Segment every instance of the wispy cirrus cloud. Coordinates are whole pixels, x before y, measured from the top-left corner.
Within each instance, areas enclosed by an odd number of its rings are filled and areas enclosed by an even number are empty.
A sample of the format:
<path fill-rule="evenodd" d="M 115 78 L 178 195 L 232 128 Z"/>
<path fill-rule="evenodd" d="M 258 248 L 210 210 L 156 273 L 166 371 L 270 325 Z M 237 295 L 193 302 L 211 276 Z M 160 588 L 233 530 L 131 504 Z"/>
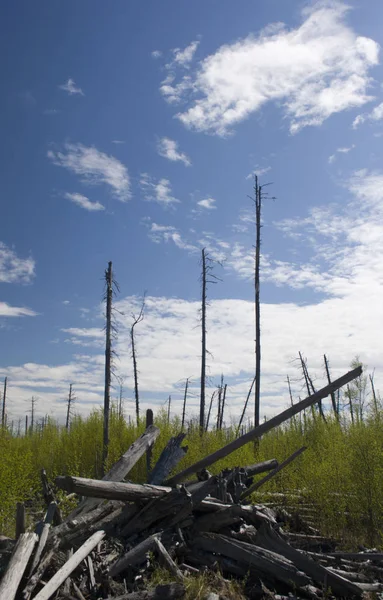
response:
<path fill-rule="evenodd" d="M 35 274 L 35 261 L 30 257 L 25 259 L 18 256 L 14 250 L 10 248 L 4 243 L 0 241 L 0 282 L 5 283 L 30 283 Z"/>
<path fill-rule="evenodd" d="M 168 207 L 181 202 L 172 195 L 170 180 L 162 178 L 156 181 L 147 173 L 142 173 L 140 177 L 140 185 L 143 192 L 145 200 L 156 202 L 164 207 Z"/>
<path fill-rule="evenodd" d="M 68 192 L 64 194 L 64 197 L 84 209 L 91 212 L 98 211 L 102 211 L 106 208 L 98 201 L 94 202 L 90 200 L 85 196 L 81 194 L 77 193 L 70 193 Z"/>
<path fill-rule="evenodd" d="M 14 317 L 37 316 L 38 313 L 28 308 L 12 306 L 5 302 L 0 301 L 0 317 Z"/>
<path fill-rule="evenodd" d="M 156 243 L 167 242 L 171 241 L 180 249 L 189 251 L 190 252 L 194 252 L 199 249 L 194 245 L 187 242 L 177 229 L 173 226 L 167 225 L 160 225 L 151 221 L 148 235 L 151 240 Z"/>
<path fill-rule="evenodd" d="M 162 56 L 162 52 L 159 50 L 155 50 L 151 52 L 151 54 L 152 58 L 157 59 L 161 57 Z"/>
<path fill-rule="evenodd" d="M 350 145 L 352 146 L 346 147 L 341 147 L 337 148 L 334 154 L 330 155 L 328 159 L 328 163 L 331 164 L 336 161 L 337 154 L 347 154 L 352 150 L 355 148 L 355 144 Z"/>
<path fill-rule="evenodd" d="M 81 88 L 77 86 L 76 87 L 75 81 L 71 78 L 69 78 L 65 83 L 58 86 L 61 90 L 65 91 L 70 95 L 80 95 L 84 96 L 85 95 Z"/>
<path fill-rule="evenodd" d="M 167 137 L 162 137 L 158 143 L 157 148 L 159 155 L 171 161 L 177 162 L 178 161 L 182 162 L 186 166 L 191 166 L 191 162 L 188 156 L 184 153 L 179 151 L 177 142 Z"/>
<path fill-rule="evenodd" d="M 373 110 L 369 113 L 363 113 L 358 115 L 354 120 L 352 125 L 353 129 L 357 128 L 362 124 L 367 121 L 374 122 L 379 121 L 383 119 L 383 102 L 376 106 L 375 106 Z"/>
<path fill-rule="evenodd" d="M 277 102 L 290 122 L 290 132 L 295 133 L 305 126 L 320 125 L 333 114 L 355 107 L 361 106 L 373 98 L 367 93 L 371 84 L 370 69 L 378 63 L 379 45 L 372 39 L 357 35 L 346 21 L 347 6 L 339 1 L 333 0 L 326 2 L 317 2 L 302 12 L 302 24 L 295 29 L 289 29 L 281 23 L 270 25 L 257 35 L 250 35 L 231 44 L 226 44 L 200 62 L 192 75 L 183 76 L 178 82 L 172 74 L 161 84 L 161 91 L 168 101 L 189 103 L 188 107 L 178 113 L 177 117 L 186 127 L 225 136 L 234 126 L 258 111 L 268 102 Z"/>
<path fill-rule="evenodd" d="M 49 150 L 47 156 L 55 165 L 63 167 L 80 176 L 85 183 L 95 185 L 106 184 L 112 189 L 113 195 L 121 201 L 126 201 L 131 197 L 130 184 L 130 179 L 127 168 L 117 159 L 98 150 L 94 146 L 88 147 L 80 143 L 74 144 L 68 143 L 64 145 L 65 152 Z"/>
<path fill-rule="evenodd" d="M 271 166 L 263 167 L 261 167 L 257 165 L 254 170 L 249 173 L 246 177 L 246 180 L 253 179 L 255 175 L 259 177 L 263 176 L 265 174 L 271 170 Z"/>
<path fill-rule="evenodd" d="M 186 47 L 182 50 L 178 48 L 172 50 L 174 55 L 173 62 L 177 65 L 188 68 L 189 65 L 193 59 L 196 51 L 200 42 L 198 41 L 193 41 Z"/>

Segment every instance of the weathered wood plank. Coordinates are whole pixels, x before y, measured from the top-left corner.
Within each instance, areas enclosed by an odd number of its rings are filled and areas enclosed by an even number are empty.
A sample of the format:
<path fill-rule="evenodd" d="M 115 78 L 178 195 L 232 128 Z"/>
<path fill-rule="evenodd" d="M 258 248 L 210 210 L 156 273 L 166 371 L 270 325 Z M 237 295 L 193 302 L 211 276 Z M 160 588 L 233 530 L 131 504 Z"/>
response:
<path fill-rule="evenodd" d="M 357 367 L 310 396 L 294 405 L 286 410 L 240 437 L 234 440 L 225 446 L 188 467 L 165 482 L 167 485 L 173 485 L 180 482 L 187 476 L 203 469 L 225 457 L 249 442 L 261 437 L 266 433 L 289 419 L 303 410 L 313 405 L 330 394 L 362 374 L 362 367 Z"/>
<path fill-rule="evenodd" d="M 126 501 L 138 501 L 153 498 L 162 497 L 172 491 L 170 487 L 153 486 L 146 484 L 142 485 L 129 483 L 106 481 L 82 478 L 81 477 L 59 476 L 55 481 L 58 488 L 71 492 L 74 492 L 80 495 L 97 498 Z"/>
<path fill-rule="evenodd" d="M 182 447 L 181 445 L 186 435 L 185 433 L 181 433 L 176 436 L 171 438 L 162 452 L 150 475 L 148 483 L 161 485 L 172 470 L 185 455 L 187 453 L 188 447 L 186 446 Z"/>
<path fill-rule="evenodd" d="M 111 481 L 118 482 L 122 481 L 143 455 L 152 447 L 160 432 L 158 428 L 153 425 L 149 425 L 145 431 L 128 449 L 103 477 L 101 481 Z M 91 498 L 87 498 L 77 506 L 70 514 L 67 519 L 71 519 L 76 515 L 92 510 L 101 503 L 99 499 Z"/>
<path fill-rule="evenodd" d="M 19 538 L 16 544 L 6 570 L 0 583 L 0 600 L 14 600 L 20 583 L 38 538 L 38 536 L 34 533 L 22 533 Z"/>
<path fill-rule="evenodd" d="M 98 531 L 85 542 L 73 555 L 55 574 L 46 584 L 42 590 L 35 596 L 34 600 L 48 600 L 58 589 L 77 567 L 103 539 L 105 535 L 105 531 Z"/>

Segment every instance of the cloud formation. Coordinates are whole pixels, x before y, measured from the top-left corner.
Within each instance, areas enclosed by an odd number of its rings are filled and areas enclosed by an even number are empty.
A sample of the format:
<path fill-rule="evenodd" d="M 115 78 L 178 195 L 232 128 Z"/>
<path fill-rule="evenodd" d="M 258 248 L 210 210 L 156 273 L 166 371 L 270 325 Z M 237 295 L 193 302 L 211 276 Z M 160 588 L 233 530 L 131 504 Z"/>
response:
<path fill-rule="evenodd" d="M 26 259 L 18 257 L 15 251 L 2 242 L 0 242 L 0 283 L 30 283 L 35 274 L 35 261 L 30 257 Z"/>
<path fill-rule="evenodd" d="M 374 122 L 379 121 L 383 119 L 383 101 L 373 109 L 370 113 L 366 113 L 360 114 L 355 118 L 352 125 L 353 129 L 357 128 L 366 121 L 370 121 Z"/>
<path fill-rule="evenodd" d="M 64 197 L 76 204 L 82 208 L 86 210 L 91 212 L 96 211 L 101 211 L 106 209 L 102 204 L 98 202 L 94 202 L 90 201 L 87 197 L 81 194 L 77 193 L 65 193 Z"/>
<path fill-rule="evenodd" d="M 191 162 L 188 156 L 184 153 L 178 151 L 178 144 L 177 142 L 166 137 L 162 137 L 159 141 L 157 148 L 159 155 L 168 159 L 172 161 L 179 161 L 183 162 L 185 166 L 191 166 Z"/>
<path fill-rule="evenodd" d="M 172 195 L 170 181 L 163 177 L 156 182 L 148 173 L 142 173 L 140 179 L 140 185 L 143 192 L 145 200 L 156 202 L 164 207 L 168 207 L 181 202 Z"/>
<path fill-rule="evenodd" d="M 203 208 L 208 210 L 215 209 L 217 208 L 215 204 L 216 200 L 212 198 L 207 198 L 197 202 L 198 205 Z"/>
<path fill-rule="evenodd" d="M 61 90 L 65 91 L 70 95 L 80 95 L 84 96 L 85 95 L 81 88 L 76 86 L 75 81 L 71 78 L 70 78 L 63 84 L 58 86 Z"/>
<path fill-rule="evenodd" d="M 23 307 L 18 307 L 12 306 L 5 302 L 0 301 L 0 317 L 16 317 L 33 316 L 37 316 L 38 313 L 30 309 Z"/>
<path fill-rule="evenodd" d="M 379 45 L 373 40 L 356 34 L 346 22 L 347 6 L 338 0 L 318 2 L 302 12 L 302 24 L 293 30 L 280 23 L 269 26 L 259 33 L 222 46 L 214 53 L 202 60 L 193 74 L 184 76 L 177 82 L 171 74 L 161 84 L 161 90 L 166 99 L 172 103 L 183 101 L 190 105 L 176 115 L 184 125 L 196 130 L 225 136 L 234 126 L 262 108 L 267 102 L 274 102 L 281 106 L 285 117 L 290 121 L 290 133 L 296 133 L 303 127 L 321 124 L 334 113 L 361 106 L 373 98 L 367 93 L 372 81 L 368 71 L 378 63 Z"/>
<path fill-rule="evenodd" d="M 106 184 L 112 189 L 113 195 L 121 201 L 126 201 L 131 197 L 130 186 L 130 180 L 127 168 L 117 159 L 98 150 L 93 146 L 89 147 L 85 146 L 80 143 L 74 144 L 68 143 L 64 145 L 65 152 L 49 150 L 47 155 L 54 164 L 65 168 L 75 174 L 80 176 L 85 183 L 95 185 Z"/>

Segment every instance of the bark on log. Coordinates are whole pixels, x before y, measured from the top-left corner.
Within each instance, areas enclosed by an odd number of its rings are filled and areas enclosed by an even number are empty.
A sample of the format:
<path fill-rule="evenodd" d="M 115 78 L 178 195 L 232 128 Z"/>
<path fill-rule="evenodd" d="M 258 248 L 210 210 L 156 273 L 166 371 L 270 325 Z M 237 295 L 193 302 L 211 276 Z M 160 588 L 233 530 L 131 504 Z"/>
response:
<path fill-rule="evenodd" d="M 77 477 L 63 476 L 58 476 L 55 481 L 58 488 L 71 492 L 74 492 L 80 495 L 96 498 L 108 499 L 126 501 L 132 501 L 132 502 L 154 498 L 162 497 L 172 491 L 170 487 L 151 486 L 147 484 L 142 485 L 129 483 L 100 481 L 101 480 L 88 479 Z"/>
<path fill-rule="evenodd" d="M 185 433 L 181 433 L 175 437 L 171 438 L 161 454 L 151 473 L 148 481 L 150 484 L 159 485 L 163 482 L 172 470 L 186 454 L 188 449 L 188 446 L 180 447 L 186 435 Z"/>
<path fill-rule="evenodd" d="M 102 481 L 109 481 L 118 482 L 122 481 L 148 449 L 152 447 L 160 432 L 158 428 L 151 424 L 145 431 L 129 448 L 111 468 L 102 479 Z M 72 511 L 68 518 L 69 519 L 73 518 L 76 515 L 92 510 L 99 505 L 100 501 L 99 499 L 87 498 Z"/>
<path fill-rule="evenodd" d="M 38 538 L 35 533 L 23 533 L 20 536 L 15 546 L 9 563 L 0 583 L 0 600 L 14 600 L 20 583 Z"/>
<path fill-rule="evenodd" d="M 310 580 L 305 573 L 299 571 L 297 567 L 287 558 L 272 551 L 240 541 L 229 538 L 219 534 L 204 534 L 194 540 L 192 544 L 205 550 L 223 555 L 238 562 L 240 565 L 245 564 L 252 567 L 272 579 L 277 579 L 290 587 L 295 586 L 300 587 L 309 584 Z"/>
<path fill-rule="evenodd" d="M 59 541 L 56 537 L 53 541 L 52 546 L 41 561 L 32 577 L 29 579 L 27 584 L 23 591 L 23 600 L 29 600 L 35 588 L 39 582 L 42 578 L 46 570 L 52 561 L 59 546 Z"/>
<path fill-rule="evenodd" d="M 244 467 L 247 477 L 251 477 L 257 474 L 275 469 L 279 465 L 278 461 L 274 458 L 272 459 Z"/>
<path fill-rule="evenodd" d="M 258 544 L 263 547 L 271 550 L 291 560 L 296 566 L 307 574 L 316 582 L 327 588 L 331 588 L 332 592 L 341 596 L 341 597 L 360 596 L 361 592 L 357 585 L 338 575 L 312 560 L 312 559 L 289 545 L 282 537 L 269 526 L 264 525 L 258 530 L 256 538 Z"/>
<path fill-rule="evenodd" d="M 34 600 L 48 600 L 58 589 L 77 567 L 103 539 L 105 535 L 105 531 L 98 531 L 85 542 L 74 554 L 55 574 L 46 584 L 42 590 L 35 596 Z"/>
<path fill-rule="evenodd" d="M 37 547 L 31 566 L 29 573 L 29 576 L 33 575 L 34 572 L 39 563 L 46 544 L 53 519 L 57 508 L 57 503 L 53 502 L 49 505 L 41 531 L 39 535 L 39 539 Z"/>
<path fill-rule="evenodd" d="M 157 552 L 160 564 L 169 571 L 169 573 L 179 581 L 183 581 L 184 577 L 177 565 L 173 560 L 163 544 L 162 543 L 159 538 L 155 537 L 154 540 L 154 547 Z"/>
<path fill-rule="evenodd" d="M 123 572 L 130 567 L 138 565 L 145 561 L 146 555 L 148 552 L 153 550 L 155 542 L 155 540 L 159 535 L 158 533 L 147 538 L 130 550 L 123 556 L 116 561 L 111 567 L 109 571 L 109 576 L 114 577 Z"/>
<path fill-rule="evenodd" d="M 362 374 L 362 368 L 359 366 L 331 383 L 307 398 L 287 409 L 275 417 L 257 427 L 218 450 L 190 466 L 166 481 L 165 483 L 169 485 L 173 485 L 182 481 L 185 477 L 202 469 L 205 468 L 230 454 L 247 443 L 261 437 L 267 432 L 271 430 L 305 409 L 313 405 L 330 394 Z"/>
<path fill-rule="evenodd" d="M 265 483 L 271 479 L 292 462 L 305 451 L 308 447 L 303 446 L 295 452 L 284 461 L 278 465 L 278 466 L 259 481 L 250 486 L 246 491 L 241 494 L 241 500 L 245 499 Z"/>

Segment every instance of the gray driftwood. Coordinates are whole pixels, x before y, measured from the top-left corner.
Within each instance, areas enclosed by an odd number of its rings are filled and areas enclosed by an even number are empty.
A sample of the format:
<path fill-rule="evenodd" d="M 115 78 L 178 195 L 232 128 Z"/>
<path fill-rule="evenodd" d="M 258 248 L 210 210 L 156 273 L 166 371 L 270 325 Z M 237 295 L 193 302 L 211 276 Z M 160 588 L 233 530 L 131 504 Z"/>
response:
<path fill-rule="evenodd" d="M 175 437 L 171 438 L 161 454 L 161 455 L 151 473 L 148 482 L 151 484 L 161 485 L 163 482 L 172 470 L 185 455 L 187 453 L 188 447 L 186 446 L 182 447 L 181 445 L 186 435 L 185 433 L 180 433 Z"/>
<path fill-rule="evenodd" d="M 38 538 L 35 533 L 23 533 L 20 536 L 14 548 L 10 561 L 3 577 L 0 583 L 0 600 L 14 600 L 20 583 Z"/>
<path fill-rule="evenodd" d="M 74 492 L 80 495 L 96 498 L 129 501 L 137 501 L 160 497 L 164 496 L 172 490 L 168 487 L 153 486 L 146 484 L 142 485 L 130 483 L 103 481 L 78 477 L 62 476 L 56 478 L 55 482 L 58 487 L 69 492 Z"/>

